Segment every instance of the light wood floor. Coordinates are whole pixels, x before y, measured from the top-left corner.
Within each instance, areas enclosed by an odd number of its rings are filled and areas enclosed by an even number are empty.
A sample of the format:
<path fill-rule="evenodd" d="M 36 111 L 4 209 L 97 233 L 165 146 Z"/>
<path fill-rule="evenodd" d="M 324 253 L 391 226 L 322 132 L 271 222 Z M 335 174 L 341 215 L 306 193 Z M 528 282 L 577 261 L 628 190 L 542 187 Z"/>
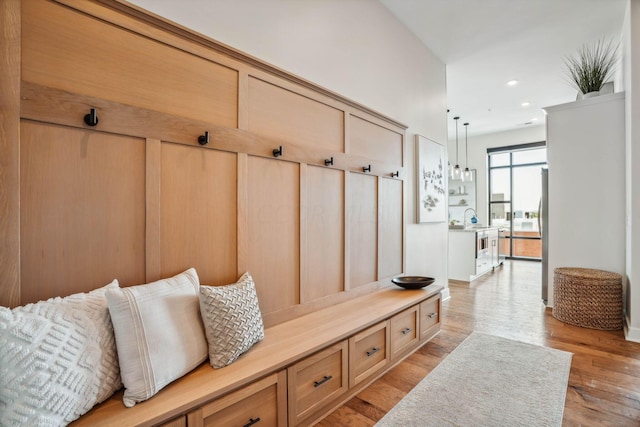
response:
<path fill-rule="evenodd" d="M 359 426 L 372 426 L 474 330 L 504 337 L 572 352 L 573 356 L 564 413 L 563 426 L 640 426 L 640 344 L 626 341 L 622 331 L 600 331 L 567 325 L 553 318 L 550 309 L 545 310 L 540 301 L 540 286 L 541 264 L 527 261 L 507 261 L 504 266 L 470 284 L 450 284 L 451 299 L 443 303 L 442 331 L 434 339 L 318 424 L 323 427 Z"/>

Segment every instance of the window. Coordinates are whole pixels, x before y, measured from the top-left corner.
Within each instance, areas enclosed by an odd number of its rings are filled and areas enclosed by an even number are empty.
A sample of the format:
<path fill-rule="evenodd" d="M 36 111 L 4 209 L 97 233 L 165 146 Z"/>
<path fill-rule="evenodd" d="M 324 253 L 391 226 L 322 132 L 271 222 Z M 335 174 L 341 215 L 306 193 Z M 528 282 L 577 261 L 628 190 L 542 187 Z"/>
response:
<path fill-rule="evenodd" d="M 501 233 L 500 254 L 508 258 L 540 260 L 542 255 L 542 250 L 539 223 L 539 212 L 542 193 L 541 178 L 541 168 L 547 166 L 545 141 L 515 146 L 488 149 L 489 181 L 489 225 L 503 227 L 505 231 Z"/>

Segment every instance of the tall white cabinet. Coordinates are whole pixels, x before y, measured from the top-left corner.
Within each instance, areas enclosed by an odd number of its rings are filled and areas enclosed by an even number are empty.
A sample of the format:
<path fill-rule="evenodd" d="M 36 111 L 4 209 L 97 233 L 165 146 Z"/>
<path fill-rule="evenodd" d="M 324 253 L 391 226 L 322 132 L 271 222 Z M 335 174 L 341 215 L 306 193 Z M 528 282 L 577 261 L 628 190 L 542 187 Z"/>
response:
<path fill-rule="evenodd" d="M 548 265 L 549 305 L 553 306 L 553 270 L 558 267 L 583 267 L 601 269 L 623 274 L 625 270 L 625 109 L 624 93 L 616 93 L 545 108 L 547 115 L 547 136 L 549 176 L 548 195 L 549 218 L 547 231 L 549 238 Z"/>

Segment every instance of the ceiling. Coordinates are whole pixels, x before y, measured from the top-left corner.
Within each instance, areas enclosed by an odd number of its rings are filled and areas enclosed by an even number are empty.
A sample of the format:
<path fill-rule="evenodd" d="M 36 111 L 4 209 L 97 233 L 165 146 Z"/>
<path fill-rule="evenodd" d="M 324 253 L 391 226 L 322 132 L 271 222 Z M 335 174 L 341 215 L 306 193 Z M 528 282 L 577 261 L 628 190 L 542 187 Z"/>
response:
<path fill-rule="evenodd" d="M 544 124 L 544 115 L 541 108 L 575 100 L 577 92 L 568 82 L 563 65 L 563 57 L 573 54 L 582 44 L 604 38 L 617 43 L 621 34 L 627 0 L 379 0 L 447 65 L 447 89 L 450 136 L 456 131 L 453 116 L 460 116 L 459 126 L 469 121 L 468 135 L 491 133 Z M 506 84 L 511 80 L 519 81 L 514 87 Z"/>

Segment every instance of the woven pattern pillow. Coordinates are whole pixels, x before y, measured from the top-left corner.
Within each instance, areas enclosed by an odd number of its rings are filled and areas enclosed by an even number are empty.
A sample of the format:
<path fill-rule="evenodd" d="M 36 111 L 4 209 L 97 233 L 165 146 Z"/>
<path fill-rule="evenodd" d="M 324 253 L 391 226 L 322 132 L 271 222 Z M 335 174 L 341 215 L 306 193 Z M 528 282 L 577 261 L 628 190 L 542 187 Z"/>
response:
<path fill-rule="evenodd" d="M 229 365 L 256 343 L 264 339 L 264 329 L 253 279 L 249 273 L 245 273 L 236 283 L 224 286 L 200 286 L 200 306 L 208 343 L 210 364 L 215 368 L 219 368 Z"/>
<path fill-rule="evenodd" d="M 125 389 L 123 401 L 126 407 L 130 407 L 153 396 L 166 385 L 197 367 L 207 356 L 207 346 L 199 310 L 198 294 L 199 288 L 199 281 L 196 270 L 192 268 L 171 278 L 161 280 L 148 284 L 108 290 L 106 295 L 114 329 L 122 379 Z"/>
<path fill-rule="evenodd" d="M 118 283 L 115 279 L 111 284 L 88 293 L 81 293 L 62 298 L 58 297 L 12 309 L 0 306 L 0 425 L 59 426 L 66 425 L 112 395 L 121 385 L 115 341 L 105 295 L 106 289 L 118 289 Z"/>

